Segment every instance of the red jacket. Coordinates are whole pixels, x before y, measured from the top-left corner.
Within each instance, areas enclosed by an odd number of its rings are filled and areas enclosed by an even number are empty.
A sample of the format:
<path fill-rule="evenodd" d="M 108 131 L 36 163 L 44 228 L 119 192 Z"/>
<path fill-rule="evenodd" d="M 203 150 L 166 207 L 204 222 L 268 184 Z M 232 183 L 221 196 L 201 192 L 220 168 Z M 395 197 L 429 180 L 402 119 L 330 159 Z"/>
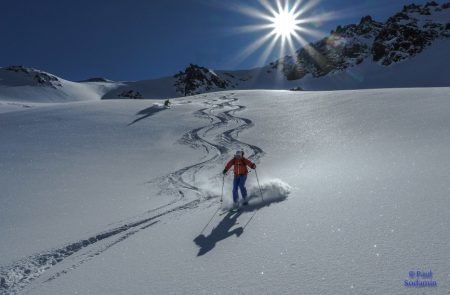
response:
<path fill-rule="evenodd" d="M 234 174 L 235 176 L 242 175 L 247 175 L 248 173 L 247 166 L 248 166 L 254 169 L 257 168 L 255 164 L 249 160 L 243 157 L 238 159 L 236 158 L 231 159 L 226 165 L 225 168 L 225 172 L 229 170 L 233 165 L 234 167 Z"/>

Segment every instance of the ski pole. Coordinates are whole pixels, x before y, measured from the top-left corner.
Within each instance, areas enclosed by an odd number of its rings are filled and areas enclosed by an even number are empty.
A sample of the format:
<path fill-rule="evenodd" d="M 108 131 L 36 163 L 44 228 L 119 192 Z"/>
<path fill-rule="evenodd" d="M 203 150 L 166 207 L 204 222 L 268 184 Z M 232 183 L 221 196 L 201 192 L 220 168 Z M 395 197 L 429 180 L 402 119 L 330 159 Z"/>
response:
<path fill-rule="evenodd" d="M 219 206 L 215 212 L 208 222 L 204 227 L 201 232 L 202 235 L 205 230 L 211 223 L 218 212 L 219 212 L 220 208 Z"/>
<path fill-rule="evenodd" d="M 262 201 L 264 201 L 264 200 L 260 184 L 258 177 L 257 171 L 255 167 L 255 173 L 259 189 Z"/>
<path fill-rule="evenodd" d="M 223 175 L 222 180 L 222 189 L 220 202 L 222 203 L 223 201 L 223 197 L 224 183 L 224 179 L 225 175 Z"/>
<path fill-rule="evenodd" d="M 214 213 L 213 215 L 208 222 L 204 227 L 201 232 L 202 235 L 205 230 L 211 223 L 212 222 L 219 211 L 220 210 L 220 206 Z M 224 179 L 225 175 L 223 175 L 222 180 L 222 192 L 220 202 L 224 201 L 223 200 L 223 195 L 224 183 Z"/>

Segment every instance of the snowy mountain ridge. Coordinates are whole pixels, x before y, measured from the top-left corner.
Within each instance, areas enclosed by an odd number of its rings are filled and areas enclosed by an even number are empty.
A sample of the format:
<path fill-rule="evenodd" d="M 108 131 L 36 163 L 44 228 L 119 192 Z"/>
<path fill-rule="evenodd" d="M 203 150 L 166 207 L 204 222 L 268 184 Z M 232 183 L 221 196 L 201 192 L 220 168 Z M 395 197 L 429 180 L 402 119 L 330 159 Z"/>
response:
<path fill-rule="evenodd" d="M 77 100 L 170 98 L 225 90 L 254 89 L 285 89 L 326 90 L 398 87 L 411 87 L 415 85 L 423 87 L 449 86 L 450 62 L 446 56 L 450 49 L 450 3 L 438 4 L 433 1 L 423 5 L 406 5 L 400 12 L 395 14 L 384 23 L 373 20 L 371 16 L 364 16 L 358 24 L 339 26 L 326 37 L 314 43 L 310 43 L 298 50 L 294 56 L 286 56 L 263 67 L 248 70 L 230 71 L 216 71 L 197 65 L 191 64 L 174 76 L 157 79 L 126 82 L 116 82 L 103 78 L 94 78 L 78 82 L 71 82 L 42 71 L 21 66 L 12 66 L 0 69 L 0 100 L 67 101 Z M 23 94 L 29 93 L 31 87 L 39 90 L 32 97 Z M 413 70 L 418 68 L 422 71 Z"/>
<path fill-rule="evenodd" d="M 338 27 L 327 37 L 314 43 L 310 43 L 297 51 L 296 56 L 287 56 L 261 68 L 237 71 L 213 71 L 198 65 L 190 65 L 184 70 L 175 75 L 164 79 L 166 85 L 173 85 L 167 89 L 168 96 L 180 96 L 235 89 L 294 89 L 298 87 L 308 90 L 325 90 L 393 87 L 412 87 L 411 80 L 423 79 L 419 86 L 448 86 L 449 82 L 445 77 L 450 74 L 449 63 L 445 57 L 450 45 L 450 2 L 440 5 L 433 1 L 423 5 L 412 4 L 403 7 L 402 11 L 389 18 L 385 23 L 374 21 L 371 16 L 364 16 L 359 23 Z M 159 84 L 162 78 L 157 83 L 153 81 L 129 83 L 121 88 L 127 91 L 139 91 L 143 98 L 154 96 L 149 86 Z M 420 64 L 434 63 L 432 76 L 429 72 L 415 74 L 415 79 L 411 79 L 412 72 L 406 66 L 395 66 L 403 62 L 409 63 L 410 67 L 416 63 Z M 343 80 L 338 76 L 352 75 L 353 68 L 359 70 L 366 76 L 365 81 L 355 81 L 338 85 L 329 79 Z M 428 47 L 433 47 L 433 52 L 417 59 Z M 104 98 L 119 98 L 117 92 L 107 93 Z M 386 79 L 371 78 L 386 74 Z"/>
<path fill-rule="evenodd" d="M 0 101 L 17 101 L 40 102 L 59 102 L 80 101 L 99 100 L 107 93 L 113 89 L 119 87 L 124 84 L 117 82 L 100 81 L 90 82 L 74 82 L 66 80 L 49 73 L 33 68 L 22 66 L 11 66 L 0 68 Z"/>
<path fill-rule="evenodd" d="M 314 77 L 320 77 L 333 72 L 341 71 L 359 64 L 369 58 L 383 66 L 388 66 L 406 59 L 411 58 L 423 51 L 426 47 L 431 46 L 434 40 L 450 38 L 450 3 L 439 5 L 433 1 L 423 5 L 417 5 L 413 4 L 405 6 L 402 11 L 389 18 L 385 23 L 374 21 L 371 16 L 366 16 L 361 19 L 360 23 L 337 27 L 329 36 L 315 43 L 311 43 L 298 51 L 296 58 L 281 59 L 271 64 L 273 68 L 281 69 L 285 73 L 287 80 L 299 80 L 309 73 Z"/>

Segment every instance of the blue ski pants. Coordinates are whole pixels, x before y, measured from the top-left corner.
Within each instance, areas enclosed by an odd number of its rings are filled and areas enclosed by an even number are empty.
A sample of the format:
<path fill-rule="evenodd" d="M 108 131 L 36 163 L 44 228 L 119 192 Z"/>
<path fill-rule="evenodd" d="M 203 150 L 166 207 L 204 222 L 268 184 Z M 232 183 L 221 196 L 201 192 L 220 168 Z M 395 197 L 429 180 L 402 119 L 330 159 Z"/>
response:
<path fill-rule="evenodd" d="M 237 203 L 238 199 L 238 188 L 240 189 L 242 197 L 245 200 L 247 196 L 247 191 L 245 187 L 245 183 L 246 181 L 247 175 L 239 175 L 234 177 L 233 186 L 233 199 L 234 203 Z"/>

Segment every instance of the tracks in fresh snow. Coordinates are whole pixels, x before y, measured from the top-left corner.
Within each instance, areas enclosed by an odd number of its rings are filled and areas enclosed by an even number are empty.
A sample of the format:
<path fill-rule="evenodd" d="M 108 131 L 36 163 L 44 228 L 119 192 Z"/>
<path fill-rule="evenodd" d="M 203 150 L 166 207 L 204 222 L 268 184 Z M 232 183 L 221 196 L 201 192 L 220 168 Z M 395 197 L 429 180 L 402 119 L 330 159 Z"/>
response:
<path fill-rule="evenodd" d="M 245 106 L 236 104 L 238 99 L 232 95 L 224 96 L 203 101 L 204 107 L 193 114 L 210 122 L 206 126 L 194 129 L 183 135 L 179 142 L 195 149 L 201 149 L 205 151 L 205 155 L 201 161 L 168 174 L 150 182 L 159 184 L 162 194 L 172 196 L 172 200 L 164 206 L 148 211 L 143 215 L 123 223 L 116 227 L 62 247 L 42 252 L 17 261 L 11 265 L 0 268 L 0 294 L 15 294 L 38 278 L 44 282 L 53 280 L 99 255 L 116 244 L 125 240 L 131 236 L 158 223 L 161 217 L 197 207 L 203 202 L 217 197 L 201 187 L 196 179 L 201 178 L 209 182 L 218 182 L 221 178 L 220 173 L 224 161 L 230 156 L 229 150 L 242 149 L 256 163 L 264 153 L 258 146 L 245 143 L 237 139 L 240 132 L 253 126 L 252 120 L 236 116 L 236 112 L 245 110 Z M 43 279 L 43 274 L 54 266 L 70 258 L 69 262 Z"/>
<path fill-rule="evenodd" d="M 184 199 L 188 195 L 192 195 L 192 198 L 197 198 L 208 199 L 212 197 L 207 191 L 202 189 L 196 185 L 196 179 L 203 177 L 207 182 L 216 182 L 220 178 L 218 164 L 220 167 L 229 156 L 229 149 L 243 149 L 250 159 L 256 162 L 262 157 L 264 153 L 262 149 L 256 146 L 241 141 L 237 139 L 240 132 L 253 126 L 253 122 L 246 118 L 239 117 L 234 115 L 237 112 L 245 110 L 245 106 L 234 104 L 239 100 L 234 97 L 223 96 L 213 100 L 208 100 L 204 102 L 207 106 L 195 112 L 195 116 L 209 120 L 209 124 L 202 127 L 191 130 L 180 139 L 180 143 L 190 146 L 195 149 L 204 149 L 206 153 L 203 161 L 183 168 L 162 177 L 157 180 L 162 193 L 177 196 L 178 194 L 178 200 Z"/>

